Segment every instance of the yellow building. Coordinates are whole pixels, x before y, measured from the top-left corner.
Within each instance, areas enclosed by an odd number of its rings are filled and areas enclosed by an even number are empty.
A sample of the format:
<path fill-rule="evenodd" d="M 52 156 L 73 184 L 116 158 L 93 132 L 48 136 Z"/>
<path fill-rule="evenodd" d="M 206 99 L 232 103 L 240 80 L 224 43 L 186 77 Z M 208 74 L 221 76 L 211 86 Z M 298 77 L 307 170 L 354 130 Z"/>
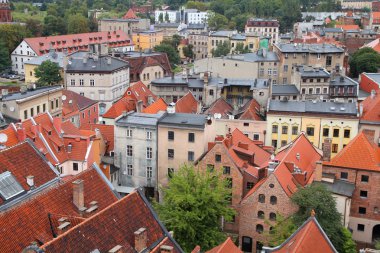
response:
<path fill-rule="evenodd" d="M 53 62 L 58 64 L 61 70 L 62 82 L 63 84 L 63 79 L 64 75 L 63 66 L 64 53 L 60 52 L 55 52 L 53 48 L 49 53 L 41 56 L 35 57 L 24 63 L 25 82 L 28 84 L 35 83 L 39 80 L 35 76 L 35 69 L 39 66 L 45 61 L 49 60 Z"/>
<path fill-rule="evenodd" d="M 157 45 L 158 45 L 162 42 L 163 38 L 163 32 L 160 30 L 146 30 L 142 31 L 137 31 L 133 33 L 132 37 L 135 48 L 136 51 L 148 49 L 152 49 Z"/>
<path fill-rule="evenodd" d="M 312 143 L 317 147 L 321 149 L 326 138 L 331 138 L 331 156 L 334 156 L 350 142 L 358 133 L 359 122 L 357 104 L 353 103 L 320 102 L 306 101 L 277 101 L 271 100 L 268 107 L 267 118 L 267 126 L 265 143 L 278 149 L 284 146 L 291 141 L 296 138 L 300 131 L 305 132 Z"/>

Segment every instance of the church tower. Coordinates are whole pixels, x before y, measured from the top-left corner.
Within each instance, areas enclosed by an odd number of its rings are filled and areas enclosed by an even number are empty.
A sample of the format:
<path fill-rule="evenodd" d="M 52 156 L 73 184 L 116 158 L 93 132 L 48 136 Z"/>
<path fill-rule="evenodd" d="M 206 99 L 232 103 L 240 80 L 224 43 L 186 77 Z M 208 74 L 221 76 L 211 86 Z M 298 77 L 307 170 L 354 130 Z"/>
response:
<path fill-rule="evenodd" d="M 0 0 L 0 22 L 12 22 L 11 10 L 9 1 L 7 0 Z"/>

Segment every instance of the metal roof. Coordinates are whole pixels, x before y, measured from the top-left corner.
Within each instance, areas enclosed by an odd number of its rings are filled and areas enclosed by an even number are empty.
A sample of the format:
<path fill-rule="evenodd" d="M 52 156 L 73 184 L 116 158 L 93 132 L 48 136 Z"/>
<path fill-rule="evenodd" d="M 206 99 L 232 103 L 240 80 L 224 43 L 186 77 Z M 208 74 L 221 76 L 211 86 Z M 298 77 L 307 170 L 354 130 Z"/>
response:
<path fill-rule="evenodd" d="M 121 118 L 117 120 L 115 124 L 118 126 L 137 125 L 152 126 L 156 126 L 158 121 L 163 115 L 162 113 L 160 114 L 155 114 L 137 113 L 135 112 Z"/>
<path fill-rule="evenodd" d="M 272 95 L 278 96 L 279 95 L 298 95 L 299 93 L 299 91 L 295 85 L 273 85 L 272 88 Z"/>
<path fill-rule="evenodd" d="M 352 183 L 347 182 L 347 181 L 335 179 L 333 183 L 327 182 L 321 182 L 322 184 L 326 186 L 329 191 L 335 194 L 342 195 L 350 197 L 352 197 L 353 193 L 355 189 L 355 185 Z"/>
<path fill-rule="evenodd" d="M 11 93 L 10 93 L 2 98 L 1 101 L 6 102 L 4 101 L 18 100 L 23 99 L 34 96 L 39 95 L 43 94 L 41 93 L 49 92 L 49 93 L 61 90 L 64 89 L 60 86 L 43 86 L 45 87 L 40 87 L 35 89 L 29 90 L 28 90 L 24 93 L 19 92 Z"/>
<path fill-rule="evenodd" d="M 128 63 L 124 61 L 114 57 L 106 56 L 95 57 L 97 56 L 94 57 L 88 57 L 86 62 L 85 63 L 83 59 L 77 58 L 73 58 L 69 59 L 69 63 L 68 63 L 66 72 L 68 73 L 75 72 L 111 72 L 119 69 L 128 67 Z M 110 58 L 110 64 L 108 64 L 109 62 L 108 62 Z"/>
<path fill-rule="evenodd" d="M 303 66 L 298 66 L 297 65 L 296 70 L 300 73 L 301 77 L 315 77 L 328 78 L 330 77 L 330 73 L 328 72 L 323 68 L 307 66 L 305 66 L 301 65 Z"/>
<path fill-rule="evenodd" d="M 207 116 L 205 115 L 197 114 L 177 113 L 166 113 L 159 121 L 159 125 L 165 125 L 186 128 L 190 127 L 191 128 L 197 128 L 204 129 L 207 118 Z"/>
<path fill-rule="evenodd" d="M 312 44 L 292 43 L 280 43 L 282 44 L 277 44 L 276 47 L 283 53 L 344 53 L 344 49 L 332 44 Z"/>

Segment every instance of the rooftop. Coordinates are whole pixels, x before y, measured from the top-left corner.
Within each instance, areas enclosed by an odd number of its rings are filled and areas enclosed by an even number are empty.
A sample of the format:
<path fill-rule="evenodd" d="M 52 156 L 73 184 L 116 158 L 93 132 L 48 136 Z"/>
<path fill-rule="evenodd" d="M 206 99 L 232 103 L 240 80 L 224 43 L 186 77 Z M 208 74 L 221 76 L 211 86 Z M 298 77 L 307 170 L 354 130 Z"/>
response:
<path fill-rule="evenodd" d="M 166 111 L 167 107 L 167 105 L 164 99 L 160 98 L 154 102 L 143 109 L 143 113 L 154 114 L 155 114 L 161 111 Z"/>
<path fill-rule="evenodd" d="M 242 253 L 242 252 L 234 243 L 230 237 L 228 237 L 223 243 L 206 252 L 207 253 Z"/>
<path fill-rule="evenodd" d="M 39 96 L 50 94 L 56 92 L 61 91 L 64 89 L 59 85 L 55 86 L 46 86 L 40 87 L 33 89 L 27 89 L 26 92 L 19 92 L 9 93 L 8 95 L 4 96 L 0 100 L 1 101 L 6 102 L 4 101 L 20 100 L 29 99 L 33 99 Z"/>
<path fill-rule="evenodd" d="M 63 68 L 63 60 L 65 56 L 65 54 L 61 52 L 55 52 L 54 48 L 49 51 L 49 53 L 39 56 L 31 58 L 30 60 L 25 62 L 24 64 L 36 65 L 38 66 L 42 64 L 43 62 L 48 60 L 50 61 L 58 64 L 60 68 Z"/>
<path fill-rule="evenodd" d="M 247 62 L 277 62 L 280 60 L 279 59 L 276 53 L 272 51 L 268 51 L 264 49 L 262 49 L 258 51 L 253 53 L 249 53 L 237 55 L 232 55 L 225 57 L 224 58 L 224 59 L 228 59 L 241 60 Z"/>
<path fill-rule="evenodd" d="M 93 105 L 99 103 L 96 101 L 88 98 L 72 91 L 67 90 L 63 90 L 62 93 L 62 112 L 63 116 L 64 116 L 77 111 L 81 111 Z"/>
<path fill-rule="evenodd" d="M 380 94 L 375 94 L 368 96 L 360 105 L 363 109 L 362 113 L 360 117 L 360 121 L 364 123 L 371 123 L 369 122 L 376 123 L 380 123 Z"/>
<path fill-rule="evenodd" d="M 299 91 L 295 85 L 288 85 L 282 84 L 284 85 L 272 85 L 272 95 L 276 96 L 287 95 L 299 95 Z"/>
<path fill-rule="evenodd" d="M 308 78 L 313 77 L 326 78 L 330 78 L 330 73 L 328 72 L 323 68 L 309 66 L 299 65 L 301 66 L 297 66 L 296 69 L 300 74 L 301 77 L 305 77 Z"/>
<path fill-rule="evenodd" d="M 97 56 L 89 54 L 80 59 L 81 58 L 70 58 L 68 63 L 66 73 L 89 72 L 95 72 L 104 73 L 111 72 L 126 68 L 130 65 L 126 62 L 117 58 L 109 56 Z"/>
<path fill-rule="evenodd" d="M 207 120 L 207 116 L 205 115 L 196 114 L 178 113 L 166 113 L 159 121 L 159 125 L 166 126 L 171 126 L 183 128 L 195 128 L 204 129 Z"/>
<path fill-rule="evenodd" d="M 357 87 L 359 86 L 358 82 L 357 82 L 350 78 L 346 76 L 334 76 L 330 81 L 330 85 L 333 86 L 352 86 Z"/>
<path fill-rule="evenodd" d="M 139 113 L 134 112 L 122 117 L 115 122 L 116 125 L 119 126 L 138 125 L 156 127 L 159 120 L 163 115 L 164 114 L 155 114 Z"/>
<path fill-rule="evenodd" d="M 276 44 L 275 47 L 276 47 L 283 53 L 344 53 L 344 49 L 335 45 L 331 44 L 304 44 L 298 43 L 300 44 L 294 43 L 288 43 L 286 44 L 282 43 L 280 44 Z"/>
<path fill-rule="evenodd" d="M 175 109 L 176 113 L 197 113 L 200 106 L 198 101 L 194 96 L 190 90 L 188 93 L 178 100 L 175 104 Z"/>
<path fill-rule="evenodd" d="M 341 195 L 349 197 L 353 197 L 352 196 L 355 189 L 355 184 L 349 182 L 345 180 L 334 179 L 334 181 L 333 183 L 322 181 L 321 183 L 326 186 L 327 189 L 331 192 L 335 194 Z"/>

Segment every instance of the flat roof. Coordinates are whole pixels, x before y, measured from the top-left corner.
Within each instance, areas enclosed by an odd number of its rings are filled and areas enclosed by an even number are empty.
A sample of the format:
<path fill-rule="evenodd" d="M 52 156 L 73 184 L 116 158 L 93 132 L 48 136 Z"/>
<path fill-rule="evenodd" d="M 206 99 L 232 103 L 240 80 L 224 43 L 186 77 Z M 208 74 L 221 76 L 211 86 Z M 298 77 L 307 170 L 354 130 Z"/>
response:
<path fill-rule="evenodd" d="M 39 95 L 43 93 L 48 92 L 63 90 L 63 88 L 59 85 L 55 85 L 57 86 L 49 86 L 39 87 L 35 89 L 28 90 L 24 93 L 19 92 L 11 93 L 7 94 L 9 95 L 3 96 L 3 97 L 0 101 L 4 101 L 3 102 L 7 101 L 25 99 L 34 96 Z"/>
<path fill-rule="evenodd" d="M 275 45 L 282 53 L 344 53 L 344 49 L 332 44 L 312 44 L 292 43 L 282 43 Z"/>
<path fill-rule="evenodd" d="M 299 93 L 299 91 L 295 85 L 287 85 L 281 84 L 283 85 L 272 85 L 272 95 L 298 95 Z"/>
<path fill-rule="evenodd" d="M 323 68 L 307 66 L 302 65 L 296 67 L 296 70 L 300 73 L 301 77 L 317 77 L 328 78 L 330 77 L 330 73 L 328 72 Z"/>
<path fill-rule="evenodd" d="M 187 128 L 195 128 L 204 129 L 207 119 L 207 115 L 197 114 L 177 113 L 166 113 L 159 121 L 159 125 L 164 125 L 180 127 Z"/>
<path fill-rule="evenodd" d="M 140 113 L 134 112 L 118 119 L 115 123 L 118 126 L 137 125 L 157 126 L 158 120 L 163 116 L 162 112 L 161 114 L 152 114 Z"/>

